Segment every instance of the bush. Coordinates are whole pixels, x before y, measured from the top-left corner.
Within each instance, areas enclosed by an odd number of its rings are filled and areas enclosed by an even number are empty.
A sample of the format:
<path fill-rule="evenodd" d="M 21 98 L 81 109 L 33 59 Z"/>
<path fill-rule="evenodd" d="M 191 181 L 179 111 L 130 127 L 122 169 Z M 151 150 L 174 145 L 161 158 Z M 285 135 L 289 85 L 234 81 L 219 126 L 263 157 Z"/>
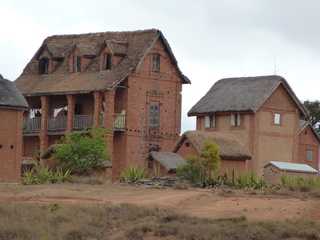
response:
<path fill-rule="evenodd" d="M 107 160 L 109 160 L 109 155 L 108 155 L 105 137 L 106 131 L 102 129 L 93 129 L 88 132 L 74 132 L 67 135 L 62 140 L 61 144 L 58 144 L 54 152 L 54 156 L 59 162 L 60 167 L 65 170 L 70 169 L 74 173 L 78 173 L 82 174 L 94 168 L 102 166 L 102 163 Z"/>
<path fill-rule="evenodd" d="M 281 185 L 293 191 L 297 190 L 305 192 L 308 191 L 315 189 L 320 189 L 320 177 L 315 177 L 305 178 L 297 176 L 293 176 L 283 175 L 281 178 Z"/>
<path fill-rule="evenodd" d="M 59 169 L 55 170 L 51 170 L 47 167 L 44 167 L 39 165 L 34 168 L 24 173 L 22 179 L 22 183 L 26 185 L 36 184 L 55 183 L 60 183 L 68 181 L 71 179 L 71 174 L 70 170 L 65 170 Z"/>
<path fill-rule="evenodd" d="M 235 178 L 234 185 L 235 187 L 240 188 L 257 189 L 261 189 L 265 187 L 266 185 L 265 181 L 254 173 L 253 172 L 249 172 L 241 175 Z"/>
<path fill-rule="evenodd" d="M 187 159 L 187 164 L 183 165 L 177 169 L 177 176 L 181 178 L 189 181 L 194 184 L 200 185 L 204 187 L 210 184 L 218 177 L 218 172 L 220 167 L 220 163 L 219 148 L 214 142 L 206 141 L 202 150 L 200 156 L 192 156 Z"/>
<path fill-rule="evenodd" d="M 128 167 L 121 173 L 120 180 L 124 182 L 130 183 L 134 183 L 140 180 L 145 178 L 146 177 L 146 173 L 144 169 L 143 168 L 135 167 Z"/>

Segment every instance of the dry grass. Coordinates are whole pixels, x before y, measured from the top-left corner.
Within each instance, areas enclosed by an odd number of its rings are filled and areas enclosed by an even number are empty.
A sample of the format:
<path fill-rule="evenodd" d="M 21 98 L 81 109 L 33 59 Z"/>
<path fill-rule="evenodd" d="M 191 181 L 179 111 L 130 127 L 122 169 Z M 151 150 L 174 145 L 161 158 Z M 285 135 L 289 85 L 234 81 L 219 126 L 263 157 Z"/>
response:
<path fill-rule="evenodd" d="M 245 217 L 239 216 L 238 218 L 210 220 L 184 216 L 176 214 L 171 211 L 154 208 L 155 209 L 137 207 L 128 205 L 109 206 L 103 205 L 62 205 L 54 204 L 48 205 L 26 204 L 0 204 L 0 240 L 27 239 L 38 239 L 45 240 L 60 239 L 58 240 L 105 239 L 117 240 L 126 239 L 132 240 L 155 239 L 183 239 L 187 240 L 200 239 L 204 240 L 221 239 L 266 239 L 270 240 L 275 239 L 300 239 L 315 240 L 320 239 L 320 223 L 303 221 L 295 222 L 248 222 Z"/>

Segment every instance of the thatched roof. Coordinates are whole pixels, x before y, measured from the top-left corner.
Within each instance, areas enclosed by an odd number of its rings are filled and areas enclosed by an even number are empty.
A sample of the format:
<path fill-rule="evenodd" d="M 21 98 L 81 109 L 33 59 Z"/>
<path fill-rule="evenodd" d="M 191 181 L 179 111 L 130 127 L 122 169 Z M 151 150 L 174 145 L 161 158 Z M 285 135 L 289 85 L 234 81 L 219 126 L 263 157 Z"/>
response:
<path fill-rule="evenodd" d="M 199 154 L 202 150 L 206 141 L 211 141 L 215 143 L 219 146 L 220 154 L 221 159 L 226 160 L 247 160 L 251 159 L 251 154 L 232 134 L 228 134 L 219 132 L 214 132 L 200 131 L 194 130 L 196 131 L 188 131 L 183 134 L 176 145 L 173 152 L 177 152 L 181 145 L 187 140 L 188 140 Z"/>
<path fill-rule="evenodd" d="M 158 39 L 162 41 L 169 55 L 181 78 L 182 83 L 190 83 L 190 81 L 180 70 L 176 59 L 167 41 L 160 30 L 153 29 L 148 30 L 125 32 L 107 32 L 72 35 L 57 35 L 49 37 L 45 40 L 40 48 L 25 68 L 22 74 L 16 81 L 17 86 L 23 94 L 27 96 L 57 94 L 89 92 L 97 90 L 104 90 L 112 88 L 118 84 L 137 68 L 142 60 Z M 80 54 L 88 57 L 89 63 L 85 71 L 78 73 L 70 73 L 68 69 L 68 57 L 75 48 L 79 50 Z M 118 55 L 123 57 L 120 63 L 115 66 L 109 71 L 100 71 L 100 66 L 99 55 L 101 51 L 106 45 L 114 55 Z M 39 58 L 44 51 L 48 52 L 52 60 L 56 63 L 55 68 L 52 73 L 40 75 L 38 72 Z"/>
<path fill-rule="evenodd" d="M 154 160 L 160 163 L 166 170 L 170 171 L 174 171 L 178 168 L 177 167 L 182 165 L 186 163 L 186 161 L 179 155 L 175 153 L 169 152 L 157 152 L 153 151 L 150 153 L 150 157 Z"/>
<path fill-rule="evenodd" d="M 25 109 L 29 108 L 28 107 L 28 104 L 23 96 L 16 87 L 13 82 L 10 81 L 3 78 L 1 74 L 0 75 L 0 107 L 3 108 Z"/>
<path fill-rule="evenodd" d="M 230 78 L 222 79 L 215 83 L 205 96 L 198 101 L 191 109 L 188 113 L 189 116 L 193 116 L 201 114 L 220 112 L 230 112 L 234 111 L 241 112 L 256 112 L 278 87 L 282 85 L 286 90 L 298 107 L 303 115 L 307 116 L 308 112 L 299 100 L 287 82 L 283 77 L 275 75 L 271 75 L 269 76 L 246 77 L 236 78 Z"/>

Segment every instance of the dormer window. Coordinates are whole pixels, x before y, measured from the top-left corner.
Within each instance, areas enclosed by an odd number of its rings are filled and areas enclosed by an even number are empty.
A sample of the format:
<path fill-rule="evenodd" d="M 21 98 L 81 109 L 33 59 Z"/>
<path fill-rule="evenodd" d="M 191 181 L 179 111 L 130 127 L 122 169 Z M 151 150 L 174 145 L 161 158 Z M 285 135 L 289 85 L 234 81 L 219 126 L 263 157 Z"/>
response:
<path fill-rule="evenodd" d="M 49 72 L 49 59 L 47 58 L 41 58 L 39 62 L 39 73 L 42 74 L 48 74 Z"/>
<path fill-rule="evenodd" d="M 81 57 L 79 56 L 73 56 L 73 72 L 81 72 Z"/>
<path fill-rule="evenodd" d="M 112 66 L 112 55 L 110 54 L 104 54 L 104 62 L 103 60 L 104 64 L 104 69 L 107 70 L 111 70 Z"/>
<path fill-rule="evenodd" d="M 153 54 L 152 57 L 152 71 L 155 72 L 160 72 L 160 54 Z"/>

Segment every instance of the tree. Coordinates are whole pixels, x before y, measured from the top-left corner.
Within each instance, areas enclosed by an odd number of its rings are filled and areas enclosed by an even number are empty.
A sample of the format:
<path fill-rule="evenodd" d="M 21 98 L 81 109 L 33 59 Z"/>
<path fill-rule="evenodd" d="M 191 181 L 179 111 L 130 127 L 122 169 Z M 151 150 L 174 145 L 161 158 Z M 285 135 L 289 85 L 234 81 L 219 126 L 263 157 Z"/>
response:
<path fill-rule="evenodd" d="M 320 101 L 305 101 L 304 104 L 305 108 L 306 107 L 310 114 L 310 116 L 309 120 L 314 128 L 320 133 Z"/>
<path fill-rule="evenodd" d="M 109 159 L 106 143 L 105 136 L 106 131 L 102 129 L 93 129 L 88 132 L 74 132 L 66 135 L 62 140 L 60 144 L 58 144 L 54 152 L 54 156 L 58 161 L 61 168 L 70 170 L 74 173 L 84 173 L 92 169 L 97 167 L 102 166 L 103 162 Z"/>
<path fill-rule="evenodd" d="M 218 174 L 220 168 L 220 164 L 221 160 L 220 161 L 219 146 L 211 141 L 206 141 L 203 146 L 203 147 L 199 156 L 190 156 L 187 160 L 187 164 L 183 165 L 177 169 L 177 175 L 182 178 L 188 180 L 193 183 L 198 184 L 205 186 L 213 180 Z"/>

